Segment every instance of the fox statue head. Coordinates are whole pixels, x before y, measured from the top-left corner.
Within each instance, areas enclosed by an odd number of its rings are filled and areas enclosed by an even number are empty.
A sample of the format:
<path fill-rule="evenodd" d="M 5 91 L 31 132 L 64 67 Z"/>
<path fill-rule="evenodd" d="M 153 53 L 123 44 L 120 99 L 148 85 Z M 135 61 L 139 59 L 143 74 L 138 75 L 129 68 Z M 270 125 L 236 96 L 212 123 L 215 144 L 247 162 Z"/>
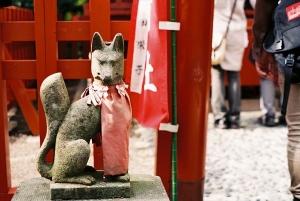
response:
<path fill-rule="evenodd" d="M 110 43 L 105 43 L 99 33 L 95 32 L 93 36 L 92 43 L 92 50 L 91 69 L 94 80 L 95 83 L 99 85 L 113 85 L 122 82 L 122 79 L 124 71 L 124 44 L 123 37 L 121 33 L 116 34 L 112 42 Z"/>

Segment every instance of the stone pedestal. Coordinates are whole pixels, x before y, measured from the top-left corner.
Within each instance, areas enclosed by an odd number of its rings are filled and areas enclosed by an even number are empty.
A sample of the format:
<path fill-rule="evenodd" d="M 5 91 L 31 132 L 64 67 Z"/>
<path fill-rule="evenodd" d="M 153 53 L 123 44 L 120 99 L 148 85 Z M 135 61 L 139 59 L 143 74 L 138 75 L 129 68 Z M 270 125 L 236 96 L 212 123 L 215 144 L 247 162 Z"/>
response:
<path fill-rule="evenodd" d="M 132 201 L 143 201 L 147 200 L 152 201 L 170 201 L 163 186 L 160 178 L 156 176 L 146 175 L 130 175 L 130 198 L 126 198 L 120 199 L 121 198 L 103 199 L 95 199 L 79 198 L 81 195 L 78 194 L 85 194 L 84 189 L 74 191 L 69 195 L 73 195 L 72 198 L 68 198 L 69 200 L 88 201 L 94 201 L 98 200 L 107 201 L 117 200 Z M 56 184 L 47 179 L 43 178 L 35 178 L 21 182 L 15 194 L 12 199 L 12 201 L 51 201 L 51 195 L 53 190 L 56 191 L 62 187 L 57 188 Z M 114 189 L 111 189 L 106 192 L 115 191 Z M 103 182 L 98 185 L 105 185 Z M 75 185 L 73 184 L 65 184 L 68 185 Z M 94 190 L 89 189 L 94 192 Z M 66 190 L 66 187 L 63 188 Z"/>
<path fill-rule="evenodd" d="M 90 186 L 80 184 L 60 183 L 55 183 L 51 182 L 50 186 L 50 190 L 51 200 L 66 200 L 73 199 L 77 200 L 84 199 L 100 199 L 123 198 L 130 198 L 130 182 L 117 182 L 112 180 L 111 177 L 106 177 L 105 181 L 103 181 L 103 171 L 97 171 L 89 174 L 96 179 L 96 183 L 94 185 Z"/>

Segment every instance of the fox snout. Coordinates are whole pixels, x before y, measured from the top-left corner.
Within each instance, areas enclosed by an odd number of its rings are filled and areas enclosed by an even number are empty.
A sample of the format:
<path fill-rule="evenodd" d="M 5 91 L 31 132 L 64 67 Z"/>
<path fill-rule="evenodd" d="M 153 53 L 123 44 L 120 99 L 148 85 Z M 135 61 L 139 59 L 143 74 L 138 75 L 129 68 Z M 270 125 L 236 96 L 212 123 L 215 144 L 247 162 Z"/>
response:
<path fill-rule="evenodd" d="M 102 82 L 102 84 L 104 84 L 108 85 L 113 83 L 113 82 L 117 79 L 110 74 L 113 72 L 109 73 L 105 73 L 101 72 L 103 73 L 98 72 L 96 77 L 93 77 L 96 79 Z"/>
<path fill-rule="evenodd" d="M 105 76 L 103 80 L 104 83 L 106 84 L 110 84 L 112 81 L 112 77 L 110 76 Z"/>

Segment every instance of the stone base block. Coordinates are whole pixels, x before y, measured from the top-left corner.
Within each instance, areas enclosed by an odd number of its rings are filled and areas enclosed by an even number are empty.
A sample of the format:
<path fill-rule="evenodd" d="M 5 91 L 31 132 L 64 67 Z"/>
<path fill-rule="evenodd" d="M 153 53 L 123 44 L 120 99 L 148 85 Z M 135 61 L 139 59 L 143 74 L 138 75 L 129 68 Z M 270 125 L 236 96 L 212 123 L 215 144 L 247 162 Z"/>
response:
<path fill-rule="evenodd" d="M 61 199 L 63 200 L 74 199 L 78 200 L 83 199 L 98 199 L 121 198 L 130 198 L 130 182 L 117 182 L 112 180 L 111 177 L 106 177 L 105 181 L 103 181 L 103 171 L 97 171 L 89 174 L 96 179 L 96 184 L 89 186 L 80 184 L 60 183 L 50 183 L 51 199 L 54 200 Z"/>
<path fill-rule="evenodd" d="M 103 199 L 92 199 L 84 198 L 76 201 L 121 201 L 119 200 L 126 201 L 170 201 L 163 186 L 160 178 L 156 176 L 146 175 L 139 175 L 133 174 L 135 175 L 130 175 L 130 198 L 126 198 L 120 199 L 121 198 Z M 51 201 L 51 194 L 50 185 L 55 184 L 48 179 L 42 178 L 34 178 L 32 179 L 21 182 L 17 190 L 12 199 L 12 201 Z M 76 195 L 75 194 L 68 200 L 75 200 Z"/>

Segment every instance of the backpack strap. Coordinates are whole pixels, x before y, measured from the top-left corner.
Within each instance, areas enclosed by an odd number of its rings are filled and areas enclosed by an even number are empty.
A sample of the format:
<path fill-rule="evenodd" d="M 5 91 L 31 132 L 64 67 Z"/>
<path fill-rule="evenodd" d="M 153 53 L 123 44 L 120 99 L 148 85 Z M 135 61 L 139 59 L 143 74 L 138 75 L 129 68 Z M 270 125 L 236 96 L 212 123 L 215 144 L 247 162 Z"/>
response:
<path fill-rule="evenodd" d="M 285 60 L 285 65 L 284 72 L 285 78 L 284 85 L 284 89 L 283 100 L 281 108 L 281 113 L 284 117 L 286 115 L 286 111 L 290 89 L 292 74 L 294 63 L 294 54 L 289 54 Z"/>

